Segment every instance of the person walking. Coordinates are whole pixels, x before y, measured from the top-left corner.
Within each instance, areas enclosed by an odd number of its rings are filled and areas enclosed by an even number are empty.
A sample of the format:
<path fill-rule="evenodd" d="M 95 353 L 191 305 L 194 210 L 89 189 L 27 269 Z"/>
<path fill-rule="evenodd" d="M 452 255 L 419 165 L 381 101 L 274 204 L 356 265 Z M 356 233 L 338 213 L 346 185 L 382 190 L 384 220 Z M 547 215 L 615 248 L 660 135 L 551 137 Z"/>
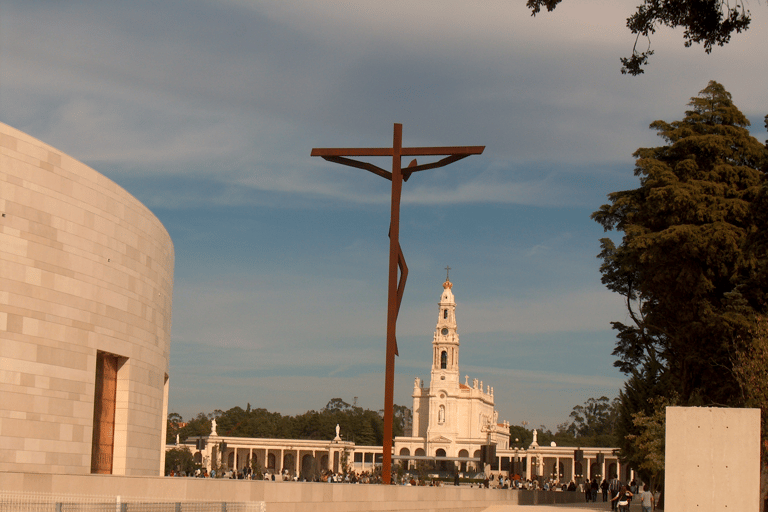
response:
<path fill-rule="evenodd" d="M 620 490 L 612 500 L 616 502 L 617 510 L 620 512 L 628 512 L 629 508 L 629 504 L 630 500 L 633 495 L 626 487 L 627 486 L 622 486 Z"/>
<path fill-rule="evenodd" d="M 612 499 L 617 495 L 621 487 L 621 481 L 616 477 L 614 477 L 610 484 L 611 508 L 612 511 L 617 509 L 616 501 Z"/>
<path fill-rule="evenodd" d="M 642 512 L 652 512 L 655 504 L 653 494 L 650 492 L 647 484 L 643 484 L 643 491 L 640 495 L 640 497 Z"/>
<path fill-rule="evenodd" d="M 608 501 L 608 495 L 609 485 L 606 479 L 605 478 L 602 482 L 600 487 L 602 491 L 602 499 L 603 503 Z"/>

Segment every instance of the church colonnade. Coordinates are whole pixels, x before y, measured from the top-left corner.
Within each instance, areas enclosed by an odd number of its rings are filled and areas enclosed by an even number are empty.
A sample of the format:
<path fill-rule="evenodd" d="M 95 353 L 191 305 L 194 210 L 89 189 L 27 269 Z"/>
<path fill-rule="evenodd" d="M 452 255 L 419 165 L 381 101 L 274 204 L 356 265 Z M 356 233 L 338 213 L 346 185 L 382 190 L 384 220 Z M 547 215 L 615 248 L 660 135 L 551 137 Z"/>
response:
<path fill-rule="evenodd" d="M 622 463 L 613 453 L 613 449 L 596 449 L 588 454 L 585 450 L 582 461 L 577 461 L 574 454 L 575 448 L 565 447 L 557 451 L 551 449 L 543 450 L 539 448 L 533 450 L 519 451 L 518 455 L 510 457 L 506 454 L 500 457 L 497 466 L 504 472 L 508 469 L 514 473 L 516 468 L 522 468 L 524 472 L 520 474 L 526 478 L 551 478 L 564 482 L 581 482 L 594 479 L 601 481 L 605 479 L 610 480 L 617 476 L 621 481 L 630 482 L 634 477 L 634 473 L 628 465 Z M 519 460 L 518 465 L 513 462 Z"/>
<path fill-rule="evenodd" d="M 630 482 L 634 477 L 634 473 L 628 465 L 622 464 L 614 454 L 614 448 L 582 448 L 583 458 L 580 462 L 575 459 L 575 447 L 531 447 L 514 449 L 496 450 L 496 459 L 491 465 L 492 472 L 496 474 L 511 475 L 518 474 L 524 479 L 553 478 L 562 482 L 574 481 L 578 483 L 596 478 L 600 481 L 618 476 L 622 481 Z M 461 449 L 453 454 L 451 449 L 437 448 L 434 453 L 429 453 L 431 457 L 448 457 L 448 461 L 453 461 L 461 472 L 483 471 L 480 465 L 480 450 L 473 450 L 471 461 L 468 449 Z M 407 461 L 408 467 L 415 467 L 415 459 L 407 459 L 412 455 L 416 457 L 427 457 L 424 449 L 418 448 L 412 451 L 408 448 L 402 447 L 397 454 L 403 461 Z"/>
<path fill-rule="evenodd" d="M 311 479 L 325 471 L 342 472 L 345 460 L 348 467 L 360 472 L 373 470 L 376 464 L 381 464 L 382 448 L 378 446 L 355 446 L 354 443 L 341 441 L 315 441 L 311 440 L 203 436 L 189 438 L 184 444 L 193 454 L 195 462 L 201 464 L 210 471 L 214 466 L 212 457 L 216 457 L 216 466 L 221 465 L 228 469 L 242 470 L 246 467 L 257 467 L 263 472 L 274 474 L 281 474 L 285 472 L 292 477 Z M 198 439 L 205 442 L 203 449 L 197 448 Z"/>

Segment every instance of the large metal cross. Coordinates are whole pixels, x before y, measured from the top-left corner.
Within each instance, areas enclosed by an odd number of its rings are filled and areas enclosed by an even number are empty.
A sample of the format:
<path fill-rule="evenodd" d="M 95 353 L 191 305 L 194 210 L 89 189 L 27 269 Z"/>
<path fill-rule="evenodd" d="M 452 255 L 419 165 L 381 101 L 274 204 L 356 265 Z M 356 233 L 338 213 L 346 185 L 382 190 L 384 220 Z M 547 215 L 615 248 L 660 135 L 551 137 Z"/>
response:
<path fill-rule="evenodd" d="M 414 172 L 442 167 L 472 155 L 482 153 L 485 146 L 431 147 L 402 147 L 402 125 L 395 123 L 394 127 L 393 144 L 391 148 L 313 148 L 310 156 L 319 156 L 329 161 L 369 171 L 392 182 L 388 289 L 387 329 L 386 334 L 386 359 L 382 479 L 384 484 L 390 484 L 391 476 L 394 377 L 395 356 L 398 355 L 396 337 L 396 323 L 407 277 L 408 271 L 399 242 L 399 227 L 400 201 L 403 181 L 407 181 Z M 354 160 L 347 157 L 375 157 L 392 156 L 392 172 L 387 171 L 370 163 Z M 441 156 L 445 157 L 435 162 L 419 165 L 415 157 L 405 169 L 401 169 L 401 159 L 405 156 Z M 401 274 L 398 281 L 398 268 Z"/>

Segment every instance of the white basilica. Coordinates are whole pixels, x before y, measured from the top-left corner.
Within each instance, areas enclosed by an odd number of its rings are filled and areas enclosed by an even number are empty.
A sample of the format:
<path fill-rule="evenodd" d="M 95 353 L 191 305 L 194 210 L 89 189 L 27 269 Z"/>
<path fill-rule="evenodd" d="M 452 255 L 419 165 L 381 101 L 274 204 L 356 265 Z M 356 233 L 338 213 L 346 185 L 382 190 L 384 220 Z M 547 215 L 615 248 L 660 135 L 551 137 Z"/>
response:
<path fill-rule="evenodd" d="M 460 344 L 456 318 L 456 304 L 452 290 L 452 283 L 446 278 L 438 306 L 438 318 L 432 341 L 432 362 L 429 386 L 425 387 L 420 378 L 415 379 L 413 393 L 413 424 L 411 437 L 395 437 L 395 454 L 401 456 L 445 457 L 458 459 L 479 458 L 482 445 L 493 444 L 500 450 L 509 449 L 509 422 L 498 423 L 498 414 L 494 408 L 494 389 L 489 385 L 484 387 L 483 382 L 473 379 L 470 385 L 469 376 L 465 376 L 462 384 L 459 369 Z"/>
<path fill-rule="evenodd" d="M 540 446 L 534 429 L 532 443 L 526 447 L 510 440 L 509 421 L 500 423 L 495 409 L 493 387 L 475 379 L 461 378 L 459 368 L 460 345 L 456 317 L 456 304 L 452 289 L 453 285 L 446 277 L 438 306 L 438 317 L 432 340 L 432 363 L 428 388 L 418 377 L 414 381 L 411 437 L 396 437 L 392 449 L 393 459 L 407 467 L 420 460 L 435 461 L 445 466 L 471 472 L 481 471 L 481 446 L 495 444 L 495 455 L 490 464 L 490 470 L 497 474 L 516 475 L 533 480 L 545 477 L 567 482 L 579 483 L 587 479 L 618 476 L 624 482 L 634 478 L 631 469 L 619 461 L 614 448 Z M 321 471 L 371 471 L 380 466 L 383 450 L 382 446 L 360 446 L 337 435 L 335 439 L 321 440 L 246 438 L 219 436 L 214 428 L 210 435 L 188 438 L 184 444 L 192 450 L 196 460 L 210 469 L 212 458 L 218 458 L 224 467 L 238 470 L 255 463 L 270 473 L 285 473 L 292 476 L 316 474 Z M 198 440 L 205 441 L 202 447 L 195 446 Z"/>

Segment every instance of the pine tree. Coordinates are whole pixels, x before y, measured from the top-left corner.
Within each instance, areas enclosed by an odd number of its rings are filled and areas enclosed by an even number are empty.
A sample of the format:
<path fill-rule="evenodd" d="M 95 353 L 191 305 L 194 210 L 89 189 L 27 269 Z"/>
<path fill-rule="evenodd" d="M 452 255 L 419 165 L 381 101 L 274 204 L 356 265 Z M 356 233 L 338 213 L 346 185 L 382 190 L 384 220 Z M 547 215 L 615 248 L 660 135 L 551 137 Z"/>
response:
<path fill-rule="evenodd" d="M 612 323 L 617 332 L 616 366 L 628 375 L 644 371 L 657 361 L 661 366 L 658 376 L 668 393 L 678 391 L 682 405 L 736 405 L 739 401 L 739 387 L 732 371 L 732 354 L 748 329 L 755 310 L 761 308 L 753 296 L 744 296 L 757 263 L 755 253 L 744 251 L 749 234 L 754 233 L 756 220 L 752 204 L 760 192 L 768 150 L 746 130 L 749 122 L 733 103 L 730 94 L 721 85 L 713 81 L 690 102 L 683 120 L 670 123 L 659 121 L 650 124 L 666 142 L 665 146 L 637 149 L 635 174 L 640 180 L 640 188 L 609 194 L 610 204 L 604 205 L 591 216 L 607 230 L 623 231 L 622 243 L 617 247 L 610 238 L 601 239 L 602 281 L 609 289 L 625 297 L 631 324 Z"/>

